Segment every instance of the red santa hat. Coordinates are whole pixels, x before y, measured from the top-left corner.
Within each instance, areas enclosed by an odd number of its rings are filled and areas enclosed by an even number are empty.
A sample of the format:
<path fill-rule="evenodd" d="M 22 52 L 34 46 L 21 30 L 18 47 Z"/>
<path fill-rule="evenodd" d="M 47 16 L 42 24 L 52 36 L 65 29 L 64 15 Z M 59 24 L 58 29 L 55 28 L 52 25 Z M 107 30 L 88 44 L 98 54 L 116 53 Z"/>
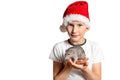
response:
<path fill-rule="evenodd" d="M 63 23 L 60 27 L 60 29 L 62 32 L 66 32 L 66 27 L 68 23 L 68 22 L 76 20 L 79 21 L 83 22 L 87 27 L 88 28 L 90 28 L 90 22 L 88 8 L 88 3 L 85 1 L 77 1 L 73 3 L 68 6 L 64 13 L 63 18 Z"/>

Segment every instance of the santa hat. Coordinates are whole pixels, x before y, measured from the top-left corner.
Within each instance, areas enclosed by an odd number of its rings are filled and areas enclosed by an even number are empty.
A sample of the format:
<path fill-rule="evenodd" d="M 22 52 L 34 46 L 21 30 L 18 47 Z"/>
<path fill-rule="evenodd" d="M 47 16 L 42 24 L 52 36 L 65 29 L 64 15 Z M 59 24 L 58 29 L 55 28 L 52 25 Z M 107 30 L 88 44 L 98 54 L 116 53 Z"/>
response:
<path fill-rule="evenodd" d="M 66 32 L 66 27 L 68 23 L 68 22 L 76 20 L 79 21 L 83 22 L 87 27 L 88 28 L 90 28 L 90 22 L 88 8 L 88 3 L 85 1 L 77 1 L 73 3 L 68 6 L 64 13 L 63 18 L 63 23 L 60 27 L 60 29 L 62 32 Z"/>

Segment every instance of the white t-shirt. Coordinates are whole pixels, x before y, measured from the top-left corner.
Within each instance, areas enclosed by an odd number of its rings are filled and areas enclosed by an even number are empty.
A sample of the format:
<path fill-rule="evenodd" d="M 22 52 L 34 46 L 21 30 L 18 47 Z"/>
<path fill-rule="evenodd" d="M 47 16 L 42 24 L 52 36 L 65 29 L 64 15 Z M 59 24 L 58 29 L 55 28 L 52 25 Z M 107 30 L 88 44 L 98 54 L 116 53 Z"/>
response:
<path fill-rule="evenodd" d="M 103 58 L 103 55 L 101 49 L 97 43 L 87 40 L 86 43 L 85 43 L 81 46 L 84 50 L 87 58 L 88 57 L 89 58 L 88 62 L 88 66 L 91 71 L 92 65 L 92 64 L 102 62 Z M 70 44 L 68 40 L 66 40 L 55 44 L 52 51 L 51 52 L 50 56 L 48 57 L 54 61 L 62 63 L 63 61 L 64 63 L 65 53 L 66 49 L 67 49 L 73 46 L 73 45 Z M 81 71 L 74 68 L 73 68 L 70 73 L 67 80 L 86 80 L 82 77 L 83 76 L 79 74 L 82 74 Z"/>

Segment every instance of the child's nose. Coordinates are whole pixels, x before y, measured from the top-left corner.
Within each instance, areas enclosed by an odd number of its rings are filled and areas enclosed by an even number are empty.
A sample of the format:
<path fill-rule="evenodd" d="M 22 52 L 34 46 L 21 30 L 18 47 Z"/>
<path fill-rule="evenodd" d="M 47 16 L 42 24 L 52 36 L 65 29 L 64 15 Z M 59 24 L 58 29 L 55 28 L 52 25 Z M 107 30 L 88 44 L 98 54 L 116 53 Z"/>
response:
<path fill-rule="evenodd" d="M 74 26 L 73 29 L 73 33 L 76 33 L 77 31 L 77 26 Z"/>

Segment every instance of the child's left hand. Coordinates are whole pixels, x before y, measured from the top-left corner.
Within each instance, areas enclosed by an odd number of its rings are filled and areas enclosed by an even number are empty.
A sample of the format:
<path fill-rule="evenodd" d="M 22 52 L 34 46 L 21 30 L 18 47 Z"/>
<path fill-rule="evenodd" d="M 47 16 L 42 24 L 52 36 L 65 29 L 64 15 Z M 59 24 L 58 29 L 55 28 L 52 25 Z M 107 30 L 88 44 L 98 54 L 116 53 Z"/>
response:
<path fill-rule="evenodd" d="M 80 59 L 76 61 L 76 63 L 73 62 L 72 59 L 68 59 L 70 60 L 68 61 L 73 67 L 78 69 L 82 69 L 82 70 L 88 67 L 88 61 L 87 63 L 88 59 L 89 58 L 83 58 L 85 59 Z"/>

